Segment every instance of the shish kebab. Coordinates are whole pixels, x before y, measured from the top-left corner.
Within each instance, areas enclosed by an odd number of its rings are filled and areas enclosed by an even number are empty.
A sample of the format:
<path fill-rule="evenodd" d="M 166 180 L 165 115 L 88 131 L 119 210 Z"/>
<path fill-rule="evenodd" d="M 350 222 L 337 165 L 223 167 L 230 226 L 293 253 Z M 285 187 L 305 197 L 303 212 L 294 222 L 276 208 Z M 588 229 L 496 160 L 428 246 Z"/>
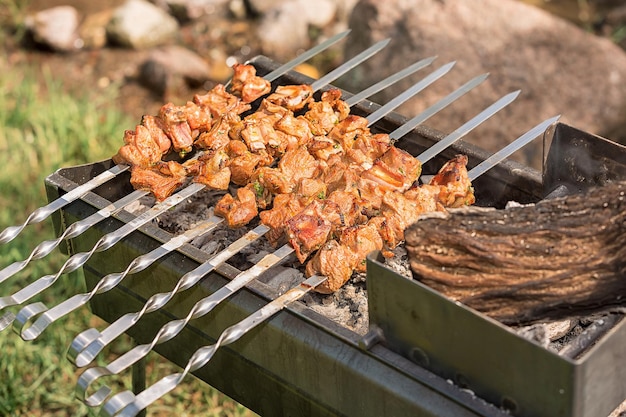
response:
<path fill-rule="evenodd" d="M 123 391 L 112 396 L 102 405 L 98 416 L 107 417 L 134 417 L 156 401 L 175 389 L 185 378 L 188 374 L 201 368 L 209 362 L 220 347 L 233 343 L 283 309 L 323 283 L 328 278 L 324 276 L 313 275 L 242 320 L 224 330 L 213 345 L 208 345 L 198 348 L 193 354 L 182 371 L 165 376 L 139 393 L 135 393 L 129 390 Z M 557 122 L 560 116 L 555 116 L 542 122 L 490 157 L 485 160 L 468 172 L 468 178 L 472 181 L 546 131 L 548 127 Z M 84 393 L 88 385 L 78 385 L 78 393 Z M 102 391 L 111 392 L 106 386 Z M 141 345 L 136 348 L 141 349 Z"/>
<path fill-rule="evenodd" d="M 79 294 L 64 301 L 49 311 L 46 305 L 40 302 L 27 305 L 17 314 L 17 321 L 19 325 L 17 329 L 25 340 L 31 340 L 39 336 L 48 325 L 74 310 L 85 304 L 95 295 L 112 289 L 129 274 L 139 272 L 146 268 L 169 252 L 176 249 L 201 234 L 205 234 L 212 230 L 223 221 L 223 217 L 211 216 L 210 218 L 179 236 L 173 238 L 148 254 L 143 255 L 134 260 L 123 272 L 109 275 L 103 278 L 89 294 Z M 429 65 L 434 61 L 435 57 L 424 59 L 390 76 L 360 93 L 350 98 L 346 103 L 351 106 L 361 101 L 366 97 Z M 380 113 L 386 113 L 391 108 L 432 83 L 449 71 L 454 63 L 449 63 L 434 71 L 398 97 L 397 102 L 390 102 Z M 431 115 L 452 102 L 454 98 L 466 93 L 485 79 L 487 75 L 482 75 L 467 83 L 452 94 L 445 100 L 441 100 L 436 107 L 432 107 Z M 96 216 L 97 222 L 102 219 L 101 211 L 87 218 L 74 224 L 67 229 L 77 233 L 84 230 L 92 225 L 91 217 Z M 235 245 L 239 250 L 251 243 L 257 238 L 265 234 L 270 229 L 260 226 L 256 230 L 255 238 L 245 239 Z M 234 79 L 236 85 L 241 79 L 242 69 L 249 73 L 249 67 L 238 66 Z M 5 315 L 0 321 L 0 331 L 10 324 L 12 317 Z M 54 241 L 44 242 L 49 253 L 51 244 L 58 244 L 60 239 L 70 237 L 64 232 L 62 236 Z M 22 268 L 29 259 L 12 265 L 4 270 Z M 148 192 L 138 190 L 118 201 L 131 200 L 130 196 L 138 192 L 142 196 Z M 42 315 L 32 326 L 26 325 L 38 315 Z M 195 282 L 211 271 L 206 271 L 201 275 L 195 274 Z M 123 207 L 128 201 L 123 204 L 112 203 L 118 207 Z M 231 249 L 230 255 L 234 255 L 236 251 Z M 193 283 L 188 283 L 185 288 L 190 287 Z M 1 280 L 4 269 L 0 274 Z"/>
<path fill-rule="evenodd" d="M 126 314 L 110 325 L 102 333 L 93 328 L 85 331 L 75 338 L 70 348 L 68 355 L 75 364 L 80 367 L 88 365 L 102 349 L 139 321 L 142 315 L 158 310 L 170 301 L 174 295 L 192 287 L 205 276 L 240 250 L 262 235 L 266 234 L 270 229 L 264 225 L 260 225 L 195 269 L 184 275 L 170 292 L 155 294 L 148 300 L 140 311 Z M 43 314 L 36 320 L 32 326 L 26 325 L 35 316 L 45 310 L 45 306 L 41 307 L 34 305 L 27 306 L 18 314 L 17 321 L 22 326 L 18 328 L 24 339 L 31 340 L 39 336 L 46 327 L 66 313 L 75 300 L 69 299 Z M 428 118 L 483 81 L 487 76 L 479 76 L 464 85 L 407 123 L 418 123 Z M 252 280 L 265 269 L 281 260 L 292 252 L 292 248 L 286 247 L 281 251 L 270 255 L 263 266 L 259 266 L 253 274 L 249 272 L 240 277 L 225 290 L 228 295 Z M 125 274 L 111 274 L 102 278 L 90 293 L 75 296 L 82 304 L 97 293 L 107 291 L 119 282 Z M 476 122 L 481 118 L 486 118 L 488 114 L 512 99 L 508 97 L 504 101 L 493 106 L 471 121 Z M 466 124 L 464 129 L 457 130 L 454 135 L 450 135 L 447 139 L 455 139 L 470 131 L 470 124 Z M 207 302 L 214 303 L 215 297 Z M 195 312 L 203 310 L 198 307 Z M 269 260 L 274 263 L 268 265 Z"/>
<path fill-rule="evenodd" d="M 198 302 L 184 319 L 173 321 L 163 326 L 152 343 L 137 347 L 105 368 L 100 367 L 88 369 L 79 379 L 80 392 L 84 395 L 91 384 L 97 379 L 103 376 L 116 374 L 124 370 L 149 353 L 156 344 L 164 342 L 176 336 L 191 320 L 207 314 L 222 301 L 293 252 L 295 248 L 285 245 L 273 253 L 268 255 L 252 268 L 240 274 L 224 287 L 212 295 Z M 90 329 L 76 338 L 70 349 L 70 358 L 79 366 L 85 366 L 109 343 L 135 323 L 146 312 L 154 311 L 168 302 L 177 291 L 182 288 L 186 289 L 190 287 L 190 276 L 195 274 L 194 282 L 208 272 L 205 268 L 200 275 L 193 271 L 182 278 L 171 293 L 156 294 L 148 300 L 143 309 L 137 313 L 124 316 L 110 326 L 101 335 L 96 329 Z M 453 143 L 514 99 L 518 91 L 504 97 L 440 142 L 443 148 Z M 432 186 L 449 181 L 447 178 L 458 178 L 459 165 L 463 170 L 467 159 L 457 157 L 442 169 L 435 180 L 431 181 Z M 94 406 L 102 403 L 111 391 L 104 387 L 85 400 L 88 404 Z M 252 213 L 256 207 L 254 198 L 250 198 L 252 209 L 246 209 Z M 437 153 L 424 153 L 423 159 L 428 160 Z M 463 196 L 470 186 L 463 182 Z M 347 264 L 345 269 L 352 273 L 353 265 Z M 456 200 L 456 196 L 447 203 L 451 206 Z M 456 91 L 447 98 L 453 101 Z M 209 264 L 212 268 L 217 263 L 211 260 Z M 416 213 L 425 211 L 412 207 Z M 348 279 L 346 278 L 338 285 L 340 286 Z M 364 248 L 369 252 L 370 245 Z M 441 103 L 432 107 L 439 108 Z M 245 218 L 245 216 L 236 216 L 236 218 Z M 479 82 L 485 77 L 478 77 Z M 314 189 L 314 195 L 319 190 Z M 468 203 L 464 199 L 462 204 Z"/>
<path fill-rule="evenodd" d="M 251 104 L 227 92 L 224 85 L 218 85 L 202 97 L 197 95 L 192 102 L 178 108 L 169 103 L 161 108 L 160 117 L 146 116 L 134 131 L 126 131 L 124 138 L 126 145 L 119 149 L 121 158 L 113 157 L 118 166 L 125 166 L 158 179 L 160 173 L 154 166 L 168 170 L 173 167 L 177 173 L 186 172 L 186 168 L 174 161 L 164 162 L 160 159 L 171 150 L 183 153 L 188 152 L 194 141 L 202 136 L 197 130 L 191 131 L 190 122 L 177 120 L 180 115 L 193 117 L 192 126 L 202 120 L 210 127 L 212 117 L 221 118 L 224 114 L 234 118 L 234 110 L 241 112 L 248 110 Z M 45 276 L 9 296 L 0 297 L 0 309 L 22 304 L 49 287 L 64 273 L 71 272 L 82 266 L 94 253 L 108 249 L 130 233 L 206 187 L 212 187 L 207 183 L 195 182 L 172 195 L 117 230 L 102 237 L 89 252 L 78 253 L 69 258 L 57 273 Z M 245 95 L 247 101 L 252 101 L 270 92 L 271 85 L 265 78 L 256 76 L 253 66 L 240 64 L 235 66 L 232 87 L 237 93 Z M 294 92 L 304 91 L 311 95 L 382 49 L 389 43 L 388 39 L 377 43 L 349 60 L 309 86 L 285 86 L 281 88 Z M 99 221 L 152 191 L 156 194 L 157 200 L 161 200 L 173 191 L 171 178 L 167 178 L 168 188 L 159 190 L 153 187 L 149 190 L 138 190 L 123 198 L 123 206 L 119 201 L 101 210 L 90 220 Z M 434 72 L 379 110 L 381 117 L 445 74 L 455 63 L 448 63 Z M 430 64 L 435 58 L 426 58 L 374 85 L 352 99 L 355 103 L 418 70 Z M 0 282 L 29 263 L 30 258 L 22 262 L 15 263 L 4 269 Z M 0 331 L 6 329 L 15 319 L 13 312 L 6 312 L 0 319 Z M 204 151 L 197 157 L 193 157 L 186 162 L 198 169 L 209 166 L 203 162 Z M 50 242 L 43 242 L 40 254 L 43 256 L 59 243 L 58 239 Z M 292 67 L 286 64 L 271 73 L 269 78 L 277 78 Z M 184 175 L 176 178 L 177 186 L 185 184 Z M 74 230 L 77 234 L 84 231 L 86 224 Z M 292 62 L 299 62 L 303 59 L 299 57 Z M 282 94 L 281 99 L 289 98 Z M 66 200 L 62 198 L 55 201 Z"/>
<path fill-rule="evenodd" d="M 10 306 L 22 304 L 54 284 L 62 274 L 73 271 L 84 265 L 94 253 L 108 249 L 130 233 L 172 207 L 206 187 L 217 189 L 228 186 L 228 177 L 206 172 L 205 168 L 213 169 L 203 156 L 216 156 L 210 151 L 188 161 L 198 172 L 205 171 L 200 177 L 196 176 L 193 183 L 172 196 L 167 197 L 174 189 L 185 183 L 188 172 L 184 165 L 174 161 L 163 162 L 160 158 L 166 151 L 162 143 L 170 137 L 176 137 L 169 146 L 178 152 L 187 152 L 194 142 L 189 127 L 210 116 L 210 111 L 222 118 L 239 117 L 237 111 L 243 111 L 249 107 L 248 103 L 225 91 L 223 86 L 218 86 L 204 96 L 196 96 L 195 101 L 214 103 L 204 106 L 189 102 L 185 107 L 173 108 L 171 103 L 163 106 L 161 113 L 174 112 L 195 118 L 193 123 L 184 123 L 184 128 L 180 128 L 181 122 L 177 119 L 166 123 L 161 118 L 145 116 L 134 132 L 126 130 L 125 143 L 113 160 L 131 166 L 131 183 L 140 183 L 140 189 L 123 199 L 128 203 L 151 191 L 161 202 L 117 230 L 102 237 L 90 251 L 76 254 L 69 258 L 57 273 L 45 276 L 9 296 L 0 297 L 0 310 Z M 278 87 L 290 92 L 294 97 L 276 91 L 268 99 L 278 94 L 278 100 L 291 100 L 296 104 L 333 80 L 384 47 L 388 41 L 382 41 L 356 56 L 311 85 Z M 268 82 L 255 74 L 254 66 L 246 65 L 236 65 L 233 80 L 233 89 L 241 94 L 246 91 L 247 102 L 267 93 L 270 87 Z M 395 98 L 370 116 L 373 123 L 447 73 L 454 66 L 453 61 L 439 68 Z M 411 73 L 430 64 L 435 58 L 427 58 L 372 86 L 345 102 L 345 106 L 354 104 Z M 21 319 L 25 321 L 47 309 L 43 304 L 35 304 L 23 309 Z M 17 317 L 11 312 L 6 312 L 0 319 L 0 331 L 8 327 Z M 161 254 L 175 249 L 169 245 Z M 203 136 L 196 132 L 194 136 L 200 141 Z M 185 243 L 180 239 L 176 239 L 179 245 Z M 141 187 L 147 184 L 148 188 L 142 191 Z M 240 109 L 235 112 L 228 112 L 234 108 Z M 139 173 L 140 181 L 136 178 L 135 173 Z M 208 118 L 204 123 L 211 125 Z M 97 220 L 102 218 L 99 211 Z"/>

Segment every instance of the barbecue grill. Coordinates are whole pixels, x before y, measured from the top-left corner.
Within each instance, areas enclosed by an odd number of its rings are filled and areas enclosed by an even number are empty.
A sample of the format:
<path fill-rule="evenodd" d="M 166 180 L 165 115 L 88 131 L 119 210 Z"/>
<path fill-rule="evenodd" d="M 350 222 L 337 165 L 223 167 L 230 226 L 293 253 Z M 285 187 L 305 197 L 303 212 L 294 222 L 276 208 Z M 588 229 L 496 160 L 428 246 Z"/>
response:
<path fill-rule="evenodd" d="M 626 324 L 618 320 L 583 342 L 582 353 L 574 357 L 562 357 L 516 334 L 513 330 L 453 302 L 398 273 L 373 254 L 368 258 L 367 289 L 369 331 L 359 331 L 324 315 L 305 302 L 286 302 L 281 311 L 230 343 L 223 342 L 223 331 L 254 313 L 285 292 L 275 281 L 278 271 L 272 268 L 214 307 L 211 312 L 188 323 L 177 336 L 151 348 L 184 369 L 200 347 L 224 343 L 194 375 L 262 415 L 338 415 L 381 416 L 452 415 L 587 416 L 608 415 L 626 396 L 626 363 L 623 359 L 626 340 Z M 626 153 L 624 147 L 558 122 L 544 134 L 544 174 L 512 161 L 505 160 L 474 181 L 478 206 L 502 208 L 509 202 L 533 203 L 556 193 L 574 193 L 595 185 L 626 178 Z M 186 242 L 145 269 L 125 276 L 114 288 L 88 299 L 92 312 L 112 324 L 128 313 L 140 311 L 155 294 L 171 292 L 181 278 L 212 262 L 212 255 Z M 103 236 L 133 222 L 137 216 L 122 209 L 103 219 L 61 246 L 68 255 L 90 253 L 83 267 L 88 291 L 107 277 L 125 270 L 139 258 L 171 241 L 174 235 L 151 221 L 138 227 L 116 244 L 103 251 L 91 251 Z M 183 320 L 199 301 L 219 292 L 243 272 L 233 261 L 213 265 L 196 285 L 174 295 L 170 302 L 142 317 L 125 331 L 139 344 L 150 344 L 161 327 L 174 320 Z M 122 172 L 53 214 L 54 227 L 59 236 L 73 224 L 103 210 L 132 193 L 128 172 Z M 116 165 L 109 160 L 59 170 L 45 179 L 48 198 L 53 201 Z M 482 149 L 460 140 L 438 153 L 423 166 L 424 174 L 433 174 L 455 154 L 466 154 L 473 168 L 491 156 Z M 417 156 L 446 138 L 442 133 L 420 124 L 395 144 Z M 88 330 L 75 339 L 69 354 L 77 364 L 86 353 L 95 333 Z M 407 122 L 403 116 L 391 112 L 373 126 L 377 132 L 392 132 Z M 277 64 L 261 55 L 251 61 L 260 76 L 278 68 Z M 312 83 L 309 78 L 292 71 L 273 82 L 278 85 Z M 21 310 L 15 322 L 27 331 L 38 310 Z M 367 116 L 381 107 L 365 100 L 351 108 L 354 114 Z M 111 413 L 133 395 L 108 403 Z M 79 391 L 90 400 L 88 387 L 79 385 Z M 142 361 L 134 363 L 135 376 L 140 375 Z"/>

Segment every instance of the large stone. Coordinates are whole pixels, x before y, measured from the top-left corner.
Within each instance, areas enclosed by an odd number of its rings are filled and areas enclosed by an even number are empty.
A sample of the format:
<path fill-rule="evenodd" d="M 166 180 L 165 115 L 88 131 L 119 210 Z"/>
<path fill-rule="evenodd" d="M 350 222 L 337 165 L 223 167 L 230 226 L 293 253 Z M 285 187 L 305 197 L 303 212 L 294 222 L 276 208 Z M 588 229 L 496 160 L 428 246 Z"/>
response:
<path fill-rule="evenodd" d="M 32 34 L 35 41 L 57 51 L 68 52 L 82 48 L 82 42 L 78 35 L 79 13 L 74 7 L 68 6 L 59 6 L 40 11 L 27 17 L 25 21 L 26 26 Z"/>
<path fill-rule="evenodd" d="M 308 48 L 310 44 L 309 27 L 321 28 L 331 23 L 337 14 L 337 5 L 331 0 L 317 0 L 313 3 L 309 0 L 291 0 L 280 2 L 273 9 L 266 10 L 260 20 L 260 24 L 257 32 L 262 45 L 264 54 L 280 61 L 285 61 L 293 57 L 300 50 Z"/>
<path fill-rule="evenodd" d="M 207 62 L 194 52 L 186 48 L 179 46 L 171 45 L 152 50 L 145 61 L 141 65 L 139 71 L 139 79 L 140 83 L 148 87 L 157 94 L 162 96 L 174 91 L 185 83 L 191 87 L 198 87 L 209 81 L 210 72 L 210 68 Z"/>
<path fill-rule="evenodd" d="M 618 140 L 626 135 L 626 53 L 607 39 L 597 37 L 543 11 L 513 0 L 393 0 L 382 2 L 375 0 L 361 0 L 354 8 L 350 22 L 352 30 L 346 49 L 346 58 L 354 55 L 375 42 L 388 37 L 392 38 L 390 45 L 342 80 L 342 86 L 354 92 L 422 58 L 438 55 L 432 69 L 453 60 L 458 62 L 453 70 L 399 110 L 403 114 L 409 116 L 417 114 L 473 77 L 488 71 L 491 75 L 486 82 L 430 120 L 425 124 L 444 132 L 451 132 L 501 96 L 518 89 L 523 91 L 516 101 L 470 134 L 466 140 L 492 151 L 499 149 L 547 117 L 562 114 L 561 120 L 584 130 Z M 520 152 L 513 158 L 536 168 L 541 166 L 541 140 L 537 141 Z M 376 97 L 376 101 L 385 102 L 432 70 L 422 70 L 418 75 Z"/>
<path fill-rule="evenodd" d="M 129 0 L 124 4 L 116 9 L 112 18 L 107 26 L 107 35 L 113 42 L 123 46 L 138 49 L 148 48 L 166 43 L 174 39 L 177 34 L 179 27 L 177 20 L 160 8 L 144 0 Z"/>

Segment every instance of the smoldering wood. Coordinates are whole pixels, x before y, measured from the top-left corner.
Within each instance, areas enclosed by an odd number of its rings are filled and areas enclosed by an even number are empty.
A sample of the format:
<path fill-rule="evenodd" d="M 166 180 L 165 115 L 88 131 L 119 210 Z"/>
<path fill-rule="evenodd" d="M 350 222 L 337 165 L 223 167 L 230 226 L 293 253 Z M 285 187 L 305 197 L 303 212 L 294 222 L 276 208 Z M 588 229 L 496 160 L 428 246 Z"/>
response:
<path fill-rule="evenodd" d="M 558 319 L 618 308 L 623 311 L 626 301 L 626 181 L 591 189 L 584 193 L 540 202 L 534 205 L 513 207 L 501 210 L 478 208 L 466 208 L 424 217 L 405 231 L 406 245 L 414 278 L 445 295 L 506 324 L 524 324 L 543 320 Z"/>

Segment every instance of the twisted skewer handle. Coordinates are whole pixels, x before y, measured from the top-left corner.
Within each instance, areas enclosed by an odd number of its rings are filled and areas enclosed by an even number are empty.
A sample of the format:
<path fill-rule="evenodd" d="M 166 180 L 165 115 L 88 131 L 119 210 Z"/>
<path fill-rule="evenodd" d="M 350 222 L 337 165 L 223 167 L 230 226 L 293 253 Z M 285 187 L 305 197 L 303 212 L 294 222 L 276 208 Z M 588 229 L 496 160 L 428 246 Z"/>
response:
<path fill-rule="evenodd" d="M 75 238 L 99 222 L 107 218 L 121 210 L 126 206 L 135 201 L 148 194 L 147 192 L 138 190 L 122 198 L 84 219 L 71 224 L 64 231 L 58 238 L 42 242 L 36 246 L 27 258 L 21 261 L 17 261 L 0 271 L 0 283 L 23 269 L 33 260 L 41 259 L 51 253 L 63 240 Z"/>
<path fill-rule="evenodd" d="M 215 344 L 202 347 L 194 352 L 182 373 L 174 373 L 163 378 L 142 392 L 136 395 L 129 391 L 125 391 L 115 395 L 108 400 L 102 408 L 99 415 L 109 417 L 113 416 L 126 417 L 134 416 L 154 402 L 176 388 L 188 374 L 199 369 L 207 364 L 220 347 L 235 342 L 251 330 L 268 319 L 291 303 L 297 300 L 314 288 L 324 282 L 328 278 L 320 276 L 312 276 L 299 285 L 291 289 L 238 323 L 224 330 Z"/>
<path fill-rule="evenodd" d="M 35 303 L 37 307 L 32 304 L 26 306 L 17 314 L 14 329 L 21 335 L 24 340 L 32 340 L 40 336 L 43 331 L 52 323 L 89 302 L 94 296 L 108 291 L 114 288 L 128 275 L 142 271 L 167 254 L 179 248 L 193 239 L 210 231 L 223 222 L 223 218 L 212 215 L 212 217 L 181 234 L 175 237 L 148 253 L 135 258 L 122 273 L 111 273 L 100 279 L 90 292 L 75 295 L 48 310 L 43 303 Z M 40 316 L 31 326 L 30 323 L 36 316 Z"/>
<path fill-rule="evenodd" d="M 260 225 L 231 244 L 225 249 L 179 279 L 174 288 L 169 292 L 155 294 L 149 298 L 140 311 L 133 313 L 128 313 L 122 316 L 109 326 L 101 333 L 92 328 L 83 332 L 73 340 L 68 353 L 68 357 L 76 366 L 81 367 L 87 366 L 110 343 L 133 326 L 146 314 L 157 310 L 165 306 L 175 295 L 192 287 L 196 284 L 205 276 L 241 250 L 264 235 L 270 229 L 266 226 Z"/>
<path fill-rule="evenodd" d="M 129 169 L 128 165 L 118 165 L 95 177 L 86 183 L 77 187 L 45 206 L 39 208 L 32 212 L 24 222 L 24 223 L 18 226 L 9 226 L 0 233 L 0 244 L 4 244 L 9 242 L 19 235 L 26 226 L 43 221 L 56 211 L 64 207 L 71 202 L 74 201 L 93 189 L 113 178 L 119 174 Z"/>
<path fill-rule="evenodd" d="M 168 322 L 160 328 L 153 340 L 147 344 L 139 345 L 118 358 L 105 367 L 95 367 L 87 369 L 79 378 L 77 385 L 77 393 L 87 405 L 96 406 L 102 404 L 111 391 L 106 385 L 102 387 L 93 394 L 85 398 L 90 387 L 99 379 L 104 376 L 116 375 L 128 368 L 148 354 L 156 345 L 170 340 L 180 333 L 191 320 L 204 316 L 211 311 L 223 301 L 250 282 L 259 277 L 262 273 L 283 260 L 294 251 L 287 243 L 273 253 L 267 255 L 251 268 L 239 274 L 227 284 L 209 296 L 196 302 L 186 317 Z"/>
<path fill-rule="evenodd" d="M 206 187 L 202 184 L 194 183 L 151 208 L 117 230 L 101 237 L 90 251 L 78 253 L 70 257 L 56 274 L 44 276 L 13 294 L 12 295 L 0 298 L 0 310 L 10 306 L 21 304 L 53 285 L 63 273 L 71 272 L 77 269 L 86 263 L 95 252 L 103 251 L 111 247 L 123 238 L 177 204 Z M 2 322 L 5 326 L 8 321 L 12 321 L 6 314 Z M 5 329 L 7 327 L 2 327 L 0 331 Z"/>

